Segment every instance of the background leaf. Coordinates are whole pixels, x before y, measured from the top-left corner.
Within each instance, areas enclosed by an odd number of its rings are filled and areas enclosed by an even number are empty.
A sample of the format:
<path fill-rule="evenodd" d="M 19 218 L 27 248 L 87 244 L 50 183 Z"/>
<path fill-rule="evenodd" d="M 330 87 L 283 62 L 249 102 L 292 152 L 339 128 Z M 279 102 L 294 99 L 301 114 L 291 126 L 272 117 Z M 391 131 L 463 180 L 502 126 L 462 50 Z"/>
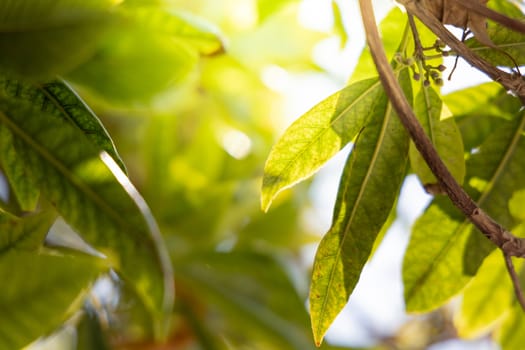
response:
<path fill-rule="evenodd" d="M 90 57 L 93 53 L 98 41 L 111 24 L 111 11 L 115 4 L 114 0 L 100 0 L 72 1 L 62 0 L 56 1 L 46 0 L 37 2 L 26 0 L 1 2 L 0 7 L 0 51 L 4 54 L 0 55 L 0 72 L 12 74 L 19 77 L 34 80 L 50 78 L 58 74 L 62 74 L 72 69 Z"/>

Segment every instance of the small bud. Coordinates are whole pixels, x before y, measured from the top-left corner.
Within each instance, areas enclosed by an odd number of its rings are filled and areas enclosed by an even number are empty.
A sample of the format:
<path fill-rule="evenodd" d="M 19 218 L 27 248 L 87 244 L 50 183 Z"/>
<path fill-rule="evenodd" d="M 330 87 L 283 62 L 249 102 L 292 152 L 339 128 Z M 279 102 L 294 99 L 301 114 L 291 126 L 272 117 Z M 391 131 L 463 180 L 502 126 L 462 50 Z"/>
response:
<path fill-rule="evenodd" d="M 413 78 L 415 81 L 419 81 L 421 77 L 419 73 L 415 73 L 413 74 Z"/>
<path fill-rule="evenodd" d="M 430 85 L 430 81 L 427 79 L 426 78 L 423 82 L 423 86 L 425 87 L 429 87 Z"/>
<path fill-rule="evenodd" d="M 441 72 L 445 71 L 447 67 L 441 64 L 436 68 Z"/>
<path fill-rule="evenodd" d="M 432 71 L 430 75 L 432 78 L 432 79 L 436 79 L 440 77 L 438 76 L 440 76 L 438 72 L 434 71 Z"/>
<path fill-rule="evenodd" d="M 447 51 L 442 51 L 442 56 L 444 57 L 448 57 L 449 56 L 449 52 Z"/>
<path fill-rule="evenodd" d="M 411 66 L 415 63 L 415 62 L 413 58 L 412 57 L 408 57 L 410 58 L 405 59 L 404 63 L 406 64 L 404 65 Z"/>
<path fill-rule="evenodd" d="M 434 81 L 436 85 L 441 86 L 443 85 L 443 79 L 439 78 Z"/>
<path fill-rule="evenodd" d="M 398 63 L 405 63 L 402 61 L 404 61 L 403 57 L 401 53 L 397 52 L 394 56 L 394 60 Z"/>

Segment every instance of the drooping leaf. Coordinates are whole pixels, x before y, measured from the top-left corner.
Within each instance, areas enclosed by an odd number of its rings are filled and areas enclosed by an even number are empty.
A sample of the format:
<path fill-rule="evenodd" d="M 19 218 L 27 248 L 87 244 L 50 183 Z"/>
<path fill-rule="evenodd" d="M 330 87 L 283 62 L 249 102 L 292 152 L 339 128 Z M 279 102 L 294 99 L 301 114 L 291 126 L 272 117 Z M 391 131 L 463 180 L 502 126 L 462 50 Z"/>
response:
<path fill-rule="evenodd" d="M 512 283 L 506 269 L 503 254 L 499 251 L 494 251 L 491 255 L 487 257 L 480 268 L 479 272 L 467 286 L 464 291 L 460 310 L 454 317 L 454 324 L 460 337 L 470 339 L 479 337 L 493 329 L 506 311 L 510 308 L 515 298 Z M 516 265 L 517 270 L 520 270 L 521 264 Z"/>
<path fill-rule="evenodd" d="M 369 257 L 377 236 L 387 219 L 394 204 L 404 177 L 408 158 L 408 137 L 403 127 L 388 101 L 387 96 L 383 94 L 378 97 L 371 115 L 357 138 L 353 149 L 347 161 L 338 192 L 332 226 L 319 245 L 314 263 L 310 293 L 310 311 L 315 342 L 319 345 L 332 322 L 345 305 L 359 278 L 361 271 Z M 410 78 L 407 70 L 403 70 L 399 79 L 409 100 L 412 99 Z"/>
<path fill-rule="evenodd" d="M 106 151 L 119 165 L 122 170 L 126 172 L 125 166 L 117 151 L 113 142 L 108 133 L 98 118 L 94 113 L 66 83 L 58 80 L 43 84 L 33 83 L 26 83 L 19 81 L 11 80 L 4 77 L 0 77 L 0 92 L 11 99 L 19 101 L 24 104 L 33 105 L 45 111 L 70 121 L 75 125 L 102 151 Z"/>
<path fill-rule="evenodd" d="M 171 269 L 158 234 L 151 225 L 151 218 L 147 213 L 145 204 L 140 202 L 141 198 L 115 163 L 109 168 L 111 157 L 104 153 L 101 160 L 100 150 L 75 126 L 71 122 L 53 114 L 2 97 L 0 101 L 0 124 L 11 131 L 14 145 L 20 158 L 31 177 L 40 188 L 44 197 L 56 207 L 61 216 L 90 244 L 107 256 L 112 267 L 122 274 L 124 279 L 131 283 L 155 319 L 158 332 L 163 328 L 171 304 L 172 294 Z"/>
<path fill-rule="evenodd" d="M 400 23 L 406 22 L 406 14 L 402 12 L 399 8 L 394 7 L 381 22 L 379 27 L 380 31 L 383 35 L 381 36 L 384 49 L 388 57 L 392 57 L 397 52 L 399 45 L 399 39 L 402 35 Z M 368 79 L 377 75 L 375 66 L 370 51 L 366 46 L 361 55 L 350 80 L 351 83 L 364 79 Z M 398 33 L 398 35 L 393 35 L 393 33 Z"/>
<path fill-rule="evenodd" d="M 430 310 L 441 305 L 458 293 L 475 274 L 480 264 L 494 246 L 480 233 L 472 228 L 470 223 L 450 202 L 447 198 L 436 198 L 418 220 L 413 228 L 410 242 L 403 262 L 403 278 L 407 310 L 421 312 Z M 525 166 L 522 161 L 525 156 L 525 141 L 522 136 L 525 121 L 522 113 L 515 121 L 501 121 L 500 126 L 467 161 L 466 190 L 478 204 L 483 209 L 497 221 L 506 227 L 513 227 L 516 223 L 509 211 L 507 203 L 514 191 L 525 187 L 525 178 L 517 175 L 525 171 Z"/>
<path fill-rule="evenodd" d="M 268 210 L 272 201 L 279 192 L 312 175 L 329 159 L 333 156 L 352 140 L 374 112 L 377 101 L 382 92 L 381 85 L 377 79 L 370 79 L 352 84 L 321 102 L 301 117 L 291 125 L 273 148 L 266 162 L 264 172 L 261 201 L 263 210 Z"/>
<path fill-rule="evenodd" d="M 439 96 L 432 87 L 422 87 L 420 91 L 416 96 L 414 109 L 420 123 L 447 167 L 458 183 L 462 184 L 465 174 L 465 163 L 463 153 L 463 145 L 461 135 L 454 119 L 450 117 Z M 437 184 L 437 181 L 413 143 L 410 144 L 410 159 L 412 168 L 417 175 L 424 186 Z"/>
<path fill-rule="evenodd" d="M 62 74 L 72 69 L 90 57 L 93 53 L 99 39 L 110 25 L 112 20 L 111 11 L 115 4 L 115 0 L 59 1 L 46 0 L 37 2 L 26 0 L 18 1 L 5 1 L 0 4 L 0 50 L 2 54 L 0 58 L 0 72 L 34 80 L 51 78 L 58 74 Z"/>
<path fill-rule="evenodd" d="M 186 258 L 174 263 L 182 284 L 191 289 L 193 297 L 197 293 L 201 300 L 206 300 L 216 316 L 213 320 L 201 317 L 200 322 L 206 322 L 208 327 L 214 327 L 215 332 L 223 334 L 232 344 L 241 334 L 254 340 L 261 348 L 294 350 L 314 348 L 311 336 L 306 326 L 308 319 L 302 299 L 298 296 L 283 268 L 272 257 L 252 252 L 235 251 L 228 253 L 211 252 L 198 254 L 194 253 Z M 233 329 L 230 325 L 236 325 Z"/>
<path fill-rule="evenodd" d="M 92 257 L 72 257 L 41 255 L 36 253 L 23 251 L 0 252 L 0 277 L 2 281 L 10 281 L 3 284 L 0 296 L 0 348 L 5 349 L 19 349 L 58 327 L 67 318 L 69 309 L 84 293 L 97 276 L 108 269 L 100 259 Z M 15 266 L 17 273 L 12 273 Z"/>

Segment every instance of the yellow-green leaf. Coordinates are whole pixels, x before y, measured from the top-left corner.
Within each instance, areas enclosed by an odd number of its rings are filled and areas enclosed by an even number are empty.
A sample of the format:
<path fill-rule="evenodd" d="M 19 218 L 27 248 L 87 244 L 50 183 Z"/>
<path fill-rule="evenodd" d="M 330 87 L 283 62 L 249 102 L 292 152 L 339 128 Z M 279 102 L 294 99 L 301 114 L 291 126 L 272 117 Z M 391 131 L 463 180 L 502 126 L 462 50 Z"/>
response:
<path fill-rule="evenodd" d="M 440 97 L 432 87 L 422 87 L 416 97 L 414 109 L 417 117 L 431 141 L 449 170 L 458 183 L 462 184 L 465 176 L 465 162 L 463 152 L 463 144 L 461 135 L 454 119 L 450 117 L 450 112 L 444 107 Z M 419 178 L 423 185 L 437 184 L 437 181 L 413 143 L 411 141 L 410 150 L 410 159 L 412 168 Z"/>
<path fill-rule="evenodd" d="M 382 88 L 377 78 L 356 82 L 329 97 L 314 107 L 291 125 L 273 148 L 266 162 L 262 187 L 262 209 L 267 210 L 278 193 L 287 188 L 314 174 L 322 165 L 353 139 L 366 122 L 374 113 L 377 102 L 382 93 Z"/>
<path fill-rule="evenodd" d="M 458 335 L 463 338 L 476 338 L 486 334 L 494 328 L 505 312 L 511 307 L 515 297 L 512 284 L 506 269 L 503 254 L 498 250 L 491 253 L 484 261 L 477 275 L 467 286 L 464 291 L 460 309 L 454 318 L 454 323 L 458 331 Z M 521 262 L 515 266 L 519 270 L 521 266 Z"/>

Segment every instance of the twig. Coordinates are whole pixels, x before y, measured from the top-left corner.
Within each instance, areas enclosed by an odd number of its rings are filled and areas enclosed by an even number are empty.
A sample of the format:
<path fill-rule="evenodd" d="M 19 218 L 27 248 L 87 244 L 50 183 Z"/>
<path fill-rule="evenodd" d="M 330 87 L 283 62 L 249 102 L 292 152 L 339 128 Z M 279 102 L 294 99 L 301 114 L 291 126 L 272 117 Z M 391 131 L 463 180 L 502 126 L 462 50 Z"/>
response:
<path fill-rule="evenodd" d="M 515 237 L 483 211 L 461 187 L 455 180 L 446 167 L 418 121 L 394 75 L 386 57 L 375 22 L 375 17 L 371 0 L 360 0 L 361 14 L 365 29 L 368 44 L 382 83 L 389 98 L 401 121 L 407 130 L 416 147 L 424 159 L 441 186 L 453 203 L 479 230 L 508 256 L 525 257 L 525 239 Z M 413 4 L 412 0 L 406 2 Z M 525 98 L 525 92 L 521 95 Z M 436 19 L 432 18 L 439 24 Z M 456 42 L 460 43 L 454 38 Z"/>
<path fill-rule="evenodd" d="M 452 0 L 459 4 L 466 9 L 481 16 L 492 20 L 514 31 L 525 33 L 525 23 L 512 18 L 510 18 L 487 7 L 482 5 L 478 2 L 470 0 Z"/>
<path fill-rule="evenodd" d="M 512 259 L 512 257 L 504 253 L 504 257 L 507 269 L 509 274 L 511 278 L 514 289 L 515 294 L 520 305 L 523 310 L 525 311 L 525 298 L 521 289 L 521 285 L 519 279 L 519 277 L 516 272 L 514 266 Z"/>
<path fill-rule="evenodd" d="M 408 13 L 412 14 L 419 18 L 423 23 L 447 45 L 470 64 L 486 74 L 493 80 L 500 83 L 507 91 L 512 91 L 525 105 L 525 82 L 521 76 L 517 76 L 498 69 L 491 64 L 474 53 L 463 43 L 456 38 L 453 34 L 448 31 L 438 19 L 432 16 L 429 12 L 425 10 L 417 0 L 396 0 L 405 7 Z M 464 0 L 454 0 L 462 4 Z M 509 17 L 504 16 L 506 19 L 511 20 Z"/>

